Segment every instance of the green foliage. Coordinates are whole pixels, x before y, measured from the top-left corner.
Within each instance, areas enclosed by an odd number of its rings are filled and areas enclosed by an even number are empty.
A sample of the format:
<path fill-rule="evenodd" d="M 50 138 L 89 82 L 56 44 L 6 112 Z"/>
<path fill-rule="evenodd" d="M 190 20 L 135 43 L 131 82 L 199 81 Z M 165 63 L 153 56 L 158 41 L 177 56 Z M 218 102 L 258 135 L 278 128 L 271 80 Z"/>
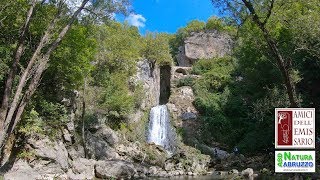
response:
<path fill-rule="evenodd" d="M 27 136 L 40 135 L 47 135 L 52 138 L 58 137 L 60 134 L 61 127 L 66 124 L 67 118 L 67 113 L 66 108 L 62 105 L 58 103 L 46 102 L 48 101 L 43 100 L 38 102 L 32 102 L 37 105 L 32 109 L 31 110 L 26 112 L 20 124 L 19 125 L 18 132 L 19 132 Z"/>
<path fill-rule="evenodd" d="M 92 32 L 95 30 L 89 26 L 75 25 L 68 33 L 62 43 L 59 47 L 54 53 L 52 57 L 52 62 L 50 66 L 46 72 L 44 81 L 52 81 L 53 78 L 56 82 L 57 80 L 57 85 L 66 89 L 71 90 L 80 88 L 84 82 L 84 78 L 88 75 L 93 68 L 91 63 L 93 60 L 96 53 L 97 42 L 92 35 Z"/>
<path fill-rule="evenodd" d="M 171 65 L 173 60 L 172 59 L 170 52 L 169 42 L 170 36 L 166 34 L 162 33 L 159 34 L 147 33 L 144 39 L 145 41 L 144 47 L 142 51 L 145 58 L 152 62 L 154 62 L 159 65 Z"/>
<path fill-rule="evenodd" d="M 188 76 L 182 79 L 180 79 L 176 82 L 176 86 L 178 87 L 187 86 L 192 86 L 194 83 L 194 78 L 190 76 Z"/>
<path fill-rule="evenodd" d="M 145 37 L 140 36 L 137 28 L 128 25 L 115 22 L 111 22 L 107 25 L 97 26 L 95 37 L 97 38 L 98 50 L 96 55 L 97 61 L 94 71 L 92 73 L 93 79 L 90 84 L 90 86 L 98 87 L 93 98 L 99 95 L 99 100 L 97 101 L 98 107 L 95 107 L 98 112 L 106 116 L 108 123 L 112 123 L 114 127 L 118 127 L 128 119 L 128 115 L 133 112 L 134 109 L 140 107 L 141 104 L 144 97 L 143 86 L 140 82 L 132 82 L 131 78 L 136 71 L 136 65 L 137 61 L 145 58 L 149 60 L 151 64 L 166 65 L 172 63 L 168 42 L 171 36 L 163 33 L 159 34 L 148 33 Z"/>
<path fill-rule="evenodd" d="M 111 22 L 107 25 L 97 26 L 97 31 L 96 35 L 95 35 L 99 45 L 98 48 L 96 58 L 99 67 L 109 70 L 110 73 L 121 71 L 130 75 L 135 72 L 135 64 L 137 60 L 141 57 L 140 52 L 143 45 L 141 42 L 142 40 L 137 28 L 128 25 L 115 22 Z"/>
<path fill-rule="evenodd" d="M 24 150 L 26 149 L 23 150 L 20 152 L 19 153 L 17 156 L 19 159 L 23 159 L 28 160 L 33 159 L 35 156 L 35 152 L 28 150 Z"/>
<path fill-rule="evenodd" d="M 288 98 L 283 83 L 282 77 L 278 68 L 261 31 L 253 22 L 249 20 L 241 24 L 233 56 L 236 60 L 235 66 L 231 66 L 231 69 L 227 68 L 222 68 L 213 61 L 200 61 L 195 64 L 193 68 L 193 73 L 204 76 L 192 86 L 195 90 L 196 96 L 195 104 L 200 113 L 204 126 L 202 127 L 204 139 L 211 139 L 226 143 L 230 147 L 237 145 L 242 153 L 250 153 L 260 151 L 266 148 L 272 147 L 274 128 L 274 108 L 279 107 L 289 107 Z M 297 86 L 297 92 L 301 93 L 298 100 L 302 107 L 318 107 L 320 103 L 318 96 L 319 92 L 315 90 L 319 81 L 319 58 L 319 28 L 317 28 L 320 16 L 314 12 L 319 12 L 319 7 L 315 5 L 316 1 L 297 1 L 290 3 L 283 1 L 279 1 L 275 3 L 272 15 L 267 23 L 267 28 L 271 35 L 277 43 L 279 51 L 283 55 L 286 65 L 291 68 L 290 73 L 290 77 Z M 213 18 L 208 21 L 208 28 L 214 27 L 218 30 L 221 29 L 221 24 Z M 264 2 L 255 6 L 261 18 L 267 12 L 259 8 L 265 6 Z M 221 67 L 229 67 L 226 64 Z"/>
<path fill-rule="evenodd" d="M 204 60 L 200 60 L 194 64 L 192 72 L 201 75 L 201 77 L 195 81 L 193 87 L 196 97 L 194 104 L 200 113 L 200 118 L 203 123 L 202 130 L 202 134 L 211 138 L 205 138 L 209 140 L 223 140 L 227 141 L 227 136 L 226 132 L 229 132 L 231 129 L 231 123 L 223 112 L 228 100 L 230 93 L 228 86 L 232 81 L 231 75 L 234 68 L 233 58 L 217 58 Z"/>
<path fill-rule="evenodd" d="M 236 30 L 235 26 L 230 23 L 228 23 L 227 19 L 219 18 L 215 16 L 212 16 L 207 20 L 205 28 L 207 30 L 217 30 L 219 32 L 226 32 L 231 35 L 235 35 L 236 34 Z"/>
<path fill-rule="evenodd" d="M 193 20 L 189 22 L 186 26 L 187 27 L 181 28 L 179 29 L 177 33 L 177 34 L 179 37 L 179 38 L 183 39 L 189 36 L 190 34 L 190 33 L 194 32 L 198 32 L 204 30 L 206 26 L 206 23 L 202 21 L 197 20 Z"/>
<path fill-rule="evenodd" d="M 145 98 L 145 93 L 143 88 L 143 84 L 140 82 L 135 85 L 134 86 L 133 92 L 134 92 L 133 96 L 136 109 L 137 108 L 139 108 L 140 107 L 142 103 L 144 98 Z"/>
<path fill-rule="evenodd" d="M 39 113 L 32 109 L 28 115 L 27 114 L 25 118 L 22 122 L 22 124 L 20 127 L 18 131 L 21 133 L 25 134 L 27 136 L 33 135 L 34 133 L 37 134 L 45 134 L 45 132 L 43 128 L 44 127 L 44 123 L 42 119 L 39 117 Z"/>
<path fill-rule="evenodd" d="M 125 136 L 126 140 L 127 140 L 131 142 L 137 142 L 135 141 L 142 142 L 146 142 L 146 133 L 148 129 L 149 111 L 145 111 L 142 116 L 140 120 L 136 122 L 124 123 L 125 122 L 120 123 L 119 127 L 120 132 Z"/>
<path fill-rule="evenodd" d="M 108 118 L 112 121 L 119 122 L 129 115 L 132 111 L 135 105 L 134 98 L 134 97 L 129 94 L 129 89 L 127 83 L 127 79 L 124 74 L 116 73 L 112 74 L 109 74 L 108 81 L 104 82 L 104 88 L 102 93 L 102 97 L 100 100 L 101 107 L 106 110 Z"/>
<path fill-rule="evenodd" d="M 210 93 L 213 92 L 222 92 L 224 88 L 231 80 L 231 74 L 234 68 L 234 66 L 233 59 L 229 57 L 224 57 L 226 58 L 218 58 L 205 60 L 201 60 L 195 63 L 192 71 L 193 73 L 202 75 L 202 77 L 196 82 L 194 86 L 195 88 L 195 93 L 200 95 L 200 94 L 208 92 Z"/>

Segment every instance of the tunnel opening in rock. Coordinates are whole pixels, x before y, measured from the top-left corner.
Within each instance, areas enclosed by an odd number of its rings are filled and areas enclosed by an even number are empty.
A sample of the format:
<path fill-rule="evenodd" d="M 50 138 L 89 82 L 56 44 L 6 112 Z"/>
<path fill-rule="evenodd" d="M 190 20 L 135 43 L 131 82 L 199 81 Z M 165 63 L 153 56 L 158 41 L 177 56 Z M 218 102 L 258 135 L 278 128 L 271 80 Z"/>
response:
<path fill-rule="evenodd" d="M 178 73 L 180 73 L 184 75 L 187 75 L 187 71 L 185 69 L 179 68 L 178 69 L 177 68 L 175 72 Z"/>
<path fill-rule="evenodd" d="M 171 70 L 171 66 L 167 65 L 160 67 L 160 94 L 159 101 L 160 105 L 162 105 L 168 103 L 170 95 L 170 88 Z"/>

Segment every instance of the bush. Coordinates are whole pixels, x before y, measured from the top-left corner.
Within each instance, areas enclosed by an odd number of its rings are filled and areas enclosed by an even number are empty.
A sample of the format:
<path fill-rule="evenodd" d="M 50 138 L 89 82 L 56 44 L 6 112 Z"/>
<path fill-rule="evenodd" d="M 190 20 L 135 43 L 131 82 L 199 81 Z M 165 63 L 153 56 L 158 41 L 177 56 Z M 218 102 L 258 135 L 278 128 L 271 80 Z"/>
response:
<path fill-rule="evenodd" d="M 172 57 L 170 53 L 169 41 L 171 37 L 167 34 L 162 33 L 158 34 L 151 33 L 147 33 L 144 39 L 144 47 L 142 50 L 142 55 L 147 59 L 153 63 L 155 63 L 159 65 L 171 65 L 173 61 Z"/>
<path fill-rule="evenodd" d="M 192 86 L 194 83 L 194 78 L 190 77 L 192 76 L 188 76 L 182 79 L 177 80 L 176 85 L 177 87 L 188 86 Z"/>
<path fill-rule="evenodd" d="M 40 107 L 35 107 L 29 111 L 26 111 L 26 112 L 20 123 L 17 131 L 27 136 L 31 136 L 36 134 L 41 135 L 47 135 L 52 138 L 55 138 L 60 135 L 61 129 L 66 123 L 67 121 L 67 113 L 66 108 L 62 105 L 58 103 L 56 103 L 48 102 L 43 100 L 39 102 L 37 102 L 39 106 Z"/>

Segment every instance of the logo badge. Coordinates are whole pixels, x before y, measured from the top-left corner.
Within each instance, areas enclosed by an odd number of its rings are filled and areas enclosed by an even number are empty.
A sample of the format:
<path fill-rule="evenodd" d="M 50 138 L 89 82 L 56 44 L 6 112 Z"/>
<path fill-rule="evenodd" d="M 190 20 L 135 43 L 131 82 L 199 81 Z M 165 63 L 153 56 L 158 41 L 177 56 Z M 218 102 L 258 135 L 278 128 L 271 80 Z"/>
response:
<path fill-rule="evenodd" d="M 293 172 L 307 173 L 311 173 L 315 172 L 315 165 L 316 167 L 315 158 L 315 151 L 275 151 L 275 172 L 281 173 L 286 172 L 295 173 Z"/>
<path fill-rule="evenodd" d="M 276 108 L 275 111 L 275 148 L 290 149 L 315 149 L 315 108 Z"/>
<path fill-rule="evenodd" d="M 277 136 L 278 141 L 278 145 L 292 145 L 292 111 L 278 111 L 277 114 L 278 138 Z"/>

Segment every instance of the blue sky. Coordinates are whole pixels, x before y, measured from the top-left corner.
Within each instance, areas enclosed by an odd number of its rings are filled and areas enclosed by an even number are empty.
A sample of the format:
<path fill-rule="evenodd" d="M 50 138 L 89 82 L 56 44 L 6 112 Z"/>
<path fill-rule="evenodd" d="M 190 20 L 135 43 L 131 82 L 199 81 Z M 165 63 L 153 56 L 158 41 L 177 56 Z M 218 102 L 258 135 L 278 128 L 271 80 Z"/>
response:
<path fill-rule="evenodd" d="M 217 15 L 218 13 L 213 7 L 210 0 L 132 0 L 132 7 L 134 12 L 125 18 L 120 16 L 116 16 L 116 20 L 122 21 L 125 19 L 132 25 L 137 26 L 143 35 L 146 31 L 159 32 L 176 33 L 177 29 L 186 25 L 190 21 L 196 19 L 206 21 L 209 17 L 213 15 Z"/>

